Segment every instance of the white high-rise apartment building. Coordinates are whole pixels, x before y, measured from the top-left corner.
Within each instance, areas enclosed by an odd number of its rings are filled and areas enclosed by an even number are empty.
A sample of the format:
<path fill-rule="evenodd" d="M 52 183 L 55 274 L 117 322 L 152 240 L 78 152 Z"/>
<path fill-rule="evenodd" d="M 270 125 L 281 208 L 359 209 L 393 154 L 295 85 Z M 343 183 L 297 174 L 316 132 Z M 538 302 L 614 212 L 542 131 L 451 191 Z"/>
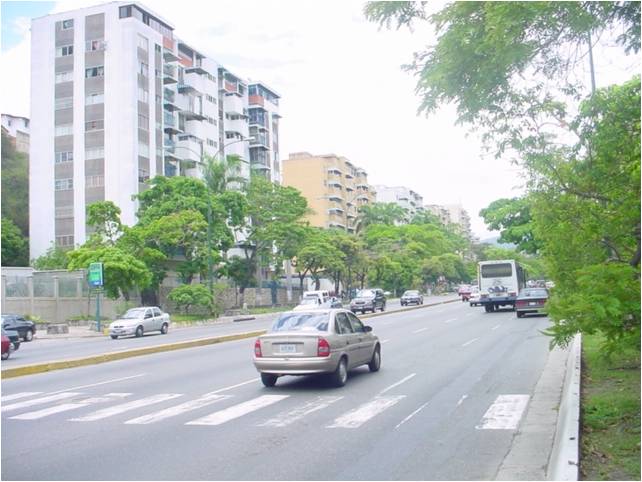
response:
<path fill-rule="evenodd" d="M 40 256 L 54 243 L 62 248 L 82 244 L 87 238 L 86 207 L 95 201 L 110 200 L 120 207 L 122 223 L 133 225 L 136 221 L 137 203 L 131 197 L 148 188 L 147 181 L 157 175 L 202 177 L 202 155 L 221 156 L 235 154 L 243 158 L 242 173 L 248 178 L 252 167 L 278 183 L 281 179 L 278 144 L 278 95 L 260 82 L 248 82 L 176 37 L 173 25 L 140 3 L 113 2 L 105 4 L 32 19 L 31 58 L 30 238 L 30 258 Z M 265 113 L 253 117 L 255 107 Z"/>
<path fill-rule="evenodd" d="M 399 186 L 391 187 L 383 185 L 375 185 L 374 188 L 376 191 L 376 203 L 394 203 L 407 210 L 406 220 L 409 222 L 417 212 L 423 210 L 423 197 L 416 192 L 404 186 Z"/>

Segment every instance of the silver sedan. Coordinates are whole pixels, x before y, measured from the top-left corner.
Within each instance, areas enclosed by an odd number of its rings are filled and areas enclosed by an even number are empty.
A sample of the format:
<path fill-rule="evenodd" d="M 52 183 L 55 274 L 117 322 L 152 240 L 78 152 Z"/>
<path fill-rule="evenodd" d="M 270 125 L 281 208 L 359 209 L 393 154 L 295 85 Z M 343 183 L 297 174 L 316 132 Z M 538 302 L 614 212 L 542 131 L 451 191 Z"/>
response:
<path fill-rule="evenodd" d="M 318 310 L 290 312 L 283 313 L 274 323 L 267 334 L 260 336 L 255 342 L 253 362 L 256 368 L 260 373 L 263 384 L 267 387 L 274 386 L 279 376 L 292 375 L 329 374 L 332 382 L 336 387 L 345 385 L 349 369 L 367 364 L 371 372 L 379 371 L 381 361 L 381 347 L 378 337 L 372 333 L 372 327 L 364 325 L 353 313 L 344 309 Z"/>

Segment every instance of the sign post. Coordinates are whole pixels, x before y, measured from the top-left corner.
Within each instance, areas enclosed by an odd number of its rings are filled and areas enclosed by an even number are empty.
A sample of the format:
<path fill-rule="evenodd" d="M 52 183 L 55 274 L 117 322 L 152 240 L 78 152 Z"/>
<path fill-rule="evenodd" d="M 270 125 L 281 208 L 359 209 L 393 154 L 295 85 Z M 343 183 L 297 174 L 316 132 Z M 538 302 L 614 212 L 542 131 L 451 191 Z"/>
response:
<path fill-rule="evenodd" d="M 96 290 L 96 328 L 98 332 L 101 332 L 100 303 L 100 293 L 103 286 L 103 263 L 98 262 L 96 263 L 91 263 L 89 267 L 89 285 Z"/>

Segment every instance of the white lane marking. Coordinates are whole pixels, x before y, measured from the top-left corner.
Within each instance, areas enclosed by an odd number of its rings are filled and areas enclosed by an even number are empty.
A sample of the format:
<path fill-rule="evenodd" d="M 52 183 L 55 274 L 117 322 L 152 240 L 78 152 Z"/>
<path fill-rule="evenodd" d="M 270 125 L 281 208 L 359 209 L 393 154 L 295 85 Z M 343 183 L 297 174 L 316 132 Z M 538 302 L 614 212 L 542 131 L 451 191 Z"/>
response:
<path fill-rule="evenodd" d="M 4 412 L 46 403 L 58 401 L 77 396 L 82 395 L 82 393 L 74 392 L 64 392 L 66 393 L 61 393 L 27 401 L 20 402 L 8 405 L 2 406 L 0 411 Z"/>
<path fill-rule="evenodd" d="M 387 322 L 383 322 L 380 324 L 385 325 L 389 325 L 395 322 L 393 321 L 389 321 Z"/>
<path fill-rule="evenodd" d="M 467 317 L 473 316 L 476 314 L 474 313 L 470 313 L 464 316 Z"/>
<path fill-rule="evenodd" d="M 429 329 L 427 328 L 429 327 L 424 327 L 426 328 L 423 328 L 413 331 L 414 334 L 422 332 Z"/>
<path fill-rule="evenodd" d="M 126 421 L 125 424 L 147 424 L 156 422 L 207 406 L 212 404 L 233 397 L 230 395 L 219 395 L 207 394 L 199 398 L 173 407 Z"/>
<path fill-rule="evenodd" d="M 473 343 L 479 339 L 480 338 L 475 338 L 471 340 L 470 340 L 462 345 L 460 346 L 464 347 L 469 345 Z"/>
<path fill-rule="evenodd" d="M 464 402 L 467 397 L 468 399 L 468 395 L 463 395 L 457 403 L 456 407 L 458 407 Z"/>
<path fill-rule="evenodd" d="M 455 319 L 450 319 L 445 321 L 444 323 L 450 323 L 458 320 L 456 319 L 458 318 L 453 318 Z"/>
<path fill-rule="evenodd" d="M 398 386 L 414 377 L 417 373 L 412 373 L 399 381 L 379 392 L 379 396 L 380 395 Z"/>
<path fill-rule="evenodd" d="M 395 428 L 396 429 L 409 420 L 415 415 L 425 408 L 428 404 L 430 402 L 426 402 L 416 410 L 413 412 L 399 423 Z"/>
<path fill-rule="evenodd" d="M 390 341 L 389 339 L 384 339 L 386 340 L 382 340 L 381 343 L 384 344 Z"/>
<path fill-rule="evenodd" d="M 494 330 L 498 329 L 501 325 L 497 325 L 493 327 L 492 330 Z"/>
<path fill-rule="evenodd" d="M 181 394 L 160 394 L 118 405 L 97 411 L 82 417 L 74 418 L 68 420 L 79 422 L 86 422 L 99 420 L 123 413 L 127 411 L 158 403 L 182 396 Z"/>
<path fill-rule="evenodd" d="M 11 417 L 12 419 L 27 420 L 33 420 L 43 418 L 50 415 L 85 407 L 92 404 L 110 402 L 115 399 L 124 398 L 132 394 L 130 393 L 111 393 L 101 397 L 95 397 L 82 400 L 76 403 L 67 403 L 58 405 L 45 409 L 24 413 L 17 416 Z"/>
<path fill-rule="evenodd" d="M 252 412 L 280 401 L 289 397 L 289 395 L 265 395 L 211 414 L 207 416 L 186 423 L 186 425 L 219 425 Z"/>
<path fill-rule="evenodd" d="M 77 390 L 83 388 L 93 387 L 116 382 L 136 378 L 141 377 L 147 374 L 142 372 L 141 374 L 125 377 L 114 379 L 109 380 L 92 384 L 84 385 L 65 389 L 52 392 L 49 393 L 53 394 L 64 392 L 70 390 Z"/>
<path fill-rule="evenodd" d="M 436 313 L 434 314 L 440 314 L 445 312 L 447 310 L 443 310 L 443 309 L 439 311 L 434 312 Z"/>
<path fill-rule="evenodd" d="M 220 389 L 208 393 L 205 395 L 211 395 L 225 391 L 255 382 L 261 381 L 260 380 L 260 378 L 255 378 L 253 379 Z"/>
<path fill-rule="evenodd" d="M 281 412 L 277 416 L 257 425 L 259 426 L 284 427 L 293 423 L 312 413 L 328 407 L 331 404 L 343 398 L 343 396 L 320 396 L 299 407 L 293 409 L 293 410 Z"/>
<path fill-rule="evenodd" d="M 5 402 L 22 398 L 30 397 L 30 396 L 42 394 L 44 392 L 23 392 L 15 394 L 4 396 L 0 398 L 0 402 Z"/>
<path fill-rule="evenodd" d="M 525 410 L 530 397 L 529 395 L 500 395 L 489 408 L 483 417 L 480 424 L 475 427 L 477 429 L 516 429 Z"/>
<path fill-rule="evenodd" d="M 335 419 L 333 423 L 325 428 L 357 428 L 369 420 L 385 410 L 393 406 L 406 396 L 401 394 L 400 396 L 386 397 L 377 397 L 373 400 Z"/>

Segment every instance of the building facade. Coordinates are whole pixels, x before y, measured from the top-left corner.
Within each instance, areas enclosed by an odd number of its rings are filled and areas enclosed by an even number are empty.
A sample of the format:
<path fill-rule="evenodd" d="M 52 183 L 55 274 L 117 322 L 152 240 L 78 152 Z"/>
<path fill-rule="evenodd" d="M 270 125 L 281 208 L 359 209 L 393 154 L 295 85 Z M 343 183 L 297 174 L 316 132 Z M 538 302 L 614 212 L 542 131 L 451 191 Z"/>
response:
<path fill-rule="evenodd" d="M 175 35 L 173 25 L 140 3 L 114 2 L 32 19 L 31 62 L 32 67 L 31 98 L 32 131 L 30 177 L 30 256 L 34 258 L 44 253 L 53 243 L 62 248 L 82 244 L 87 238 L 86 207 L 95 201 L 111 200 L 120 208 L 122 223 L 135 225 L 138 205 L 131 197 L 148 188 L 148 181 L 157 175 L 202 177 L 204 155 L 219 157 L 235 154 L 242 159 L 241 174 L 249 179 L 251 164 L 249 90 L 250 84 Z M 278 144 L 268 143 L 263 147 L 272 162 L 266 174 L 273 180 L 279 180 Z M 277 102 L 269 102 L 270 140 L 278 139 L 278 95 Z"/>
<path fill-rule="evenodd" d="M 2 130 L 9 136 L 14 148 L 19 152 L 29 154 L 30 138 L 30 122 L 28 118 L 6 114 L 1 114 L 1 120 Z"/>
<path fill-rule="evenodd" d="M 413 190 L 403 186 L 399 186 L 391 187 L 383 185 L 375 185 L 374 187 L 376 191 L 376 203 L 394 203 L 406 210 L 406 222 L 409 222 L 417 213 L 423 209 L 423 197 Z"/>
<path fill-rule="evenodd" d="M 372 204 L 375 200 L 375 191 L 367 182 L 367 172 L 363 169 L 356 166 L 346 158 L 335 154 L 313 155 L 307 152 L 289 153 L 288 157 L 283 163 L 283 184 L 297 188 L 308 201 L 308 206 L 314 212 L 306 217 L 312 226 L 342 229 L 352 233 L 356 232 L 358 210 L 362 205 Z"/>

